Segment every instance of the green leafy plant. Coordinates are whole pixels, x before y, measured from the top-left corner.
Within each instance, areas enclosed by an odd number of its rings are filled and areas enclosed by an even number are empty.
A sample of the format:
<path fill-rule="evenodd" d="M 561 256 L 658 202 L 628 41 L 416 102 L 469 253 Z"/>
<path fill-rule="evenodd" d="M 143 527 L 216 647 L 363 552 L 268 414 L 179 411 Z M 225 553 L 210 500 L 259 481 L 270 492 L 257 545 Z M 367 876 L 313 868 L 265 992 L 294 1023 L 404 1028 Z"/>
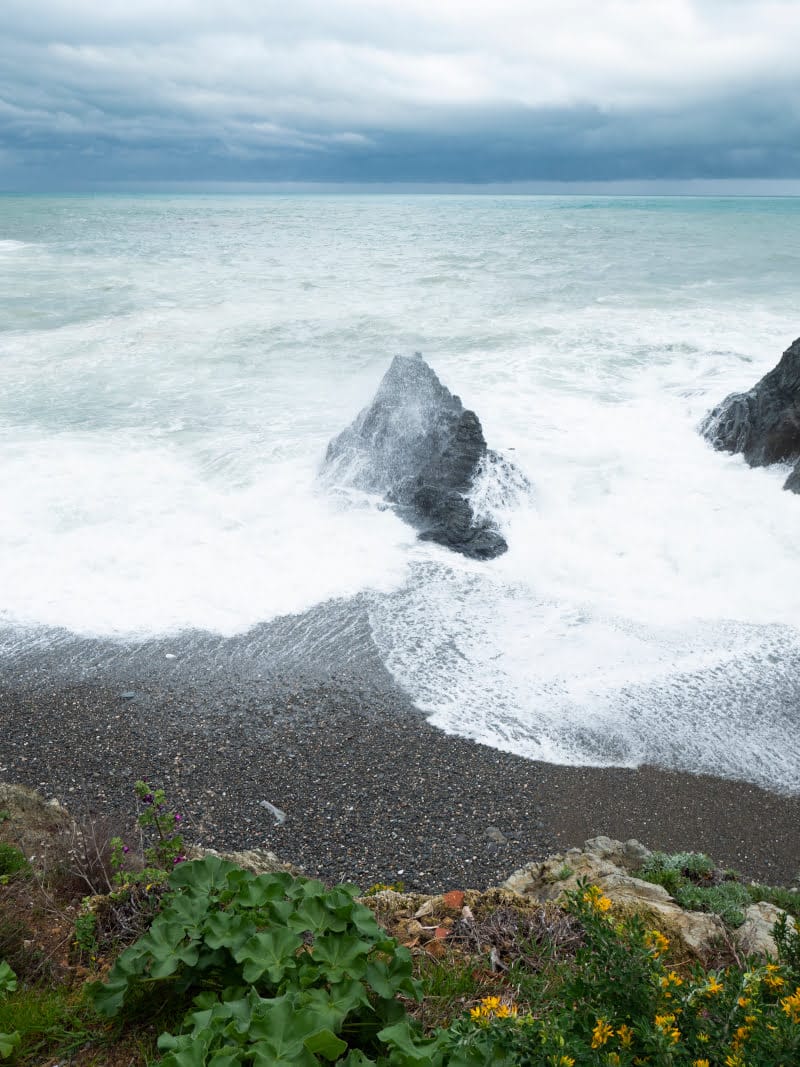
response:
<path fill-rule="evenodd" d="M 774 887 L 757 883 L 746 885 L 752 903 L 763 901 L 768 902 L 782 909 L 795 918 L 800 918 L 800 894 L 797 890 L 780 887 Z"/>
<path fill-rule="evenodd" d="M 10 966 L 6 961 L 0 961 L 0 997 L 4 997 L 9 993 L 14 991 L 17 986 L 17 978 Z"/>
<path fill-rule="evenodd" d="M 649 856 L 637 873 L 638 877 L 663 886 L 673 897 L 685 884 L 711 884 L 715 879 L 715 864 L 705 853 L 681 852 L 671 854 L 655 851 Z"/>
<path fill-rule="evenodd" d="M 98 952 L 97 929 L 97 915 L 86 907 L 78 915 L 75 921 L 73 945 L 79 958 L 85 960 L 94 958 Z"/>
<path fill-rule="evenodd" d="M 741 925 L 745 919 L 744 911 L 752 902 L 750 894 L 745 886 L 738 882 L 728 881 L 717 885 L 699 886 L 684 884 L 677 889 L 674 895 L 677 902 L 681 907 L 692 910 L 716 913 L 731 929 Z"/>
<path fill-rule="evenodd" d="M 776 921 L 773 928 L 773 935 L 778 951 L 779 958 L 790 969 L 794 981 L 800 983 L 800 930 L 796 923 L 791 922 L 787 913 L 783 912 Z"/>
<path fill-rule="evenodd" d="M 17 988 L 17 978 L 8 963 L 0 960 L 0 1001 L 4 1000 L 7 996 Z M 17 1030 L 9 1033 L 0 1031 L 0 1059 L 9 1058 L 19 1046 L 21 1042 L 21 1036 Z"/>
<path fill-rule="evenodd" d="M 413 978 L 411 954 L 382 932 L 371 911 L 356 901 L 358 889 L 347 884 L 328 890 L 319 882 L 279 873 L 256 876 L 218 858 L 208 857 L 176 867 L 169 880 L 170 893 L 147 933 L 119 956 L 106 982 L 89 987 L 95 1009 L 111 1018 L 147 993 L 194 1000 L 179 1034 L 163 1034 L 158 1044 L 166 1054 L 163 1067 L 239 1063 L 308 1066 L 326 1060 L 367 1064 L 369 1051 L 384 1045 L 399 1050 L 392 1063 L 412 1062 L 399 1046 L 418 1042 L 397 997 L 419 998 L 419 983 Z"/>
<path fill-rule="evenodd" d="M 746 885 L 735 871 L 718 868 L 706 853 L 682 852 L 671 854 L 654 851 L 637 873 L 639 877 L 663 886 L 682 908 L 717 913 L 730 928 L 736 928 L 744 922 L 746 908 L 755 902 L 764 901 L 772 903 L 793 915 L 800 916 L 800 894 L 784 889 L 755 884 Z"/>
<path fill-rule="evenodd" d="M 27 872 L 31 869 L 30 864 L 22 852 L 17 848 L 4 842 L 0 842 L 0 877 L 7 881 L 13 876 L 22 872 Z"/>

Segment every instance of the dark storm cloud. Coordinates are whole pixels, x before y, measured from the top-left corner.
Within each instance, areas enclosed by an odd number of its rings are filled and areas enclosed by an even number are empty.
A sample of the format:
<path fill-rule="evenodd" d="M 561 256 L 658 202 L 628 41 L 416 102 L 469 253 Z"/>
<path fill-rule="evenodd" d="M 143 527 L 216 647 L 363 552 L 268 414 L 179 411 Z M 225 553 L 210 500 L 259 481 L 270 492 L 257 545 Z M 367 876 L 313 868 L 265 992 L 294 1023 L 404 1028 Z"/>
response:
<path fill-rule="evenodd" d="M 718 177 L 800 177 L 800 103 L 793 42 L 800 39 L 800 4 L 770 0 L 561 0 L 498 0 L 494 3 L 408 0 L 299 0 L 283 9 L 254 0 L 137 0 L 4 0 L 0 41 L 0 186 L 24 188 L 137 180 L 496 182 Z"/>

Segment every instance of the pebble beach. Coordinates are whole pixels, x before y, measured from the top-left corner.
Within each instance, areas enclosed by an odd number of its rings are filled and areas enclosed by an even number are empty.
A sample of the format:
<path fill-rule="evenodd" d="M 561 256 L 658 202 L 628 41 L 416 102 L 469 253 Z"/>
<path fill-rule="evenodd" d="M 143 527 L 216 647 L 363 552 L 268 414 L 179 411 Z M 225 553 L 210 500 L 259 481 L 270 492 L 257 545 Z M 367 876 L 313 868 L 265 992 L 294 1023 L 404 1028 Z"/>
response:
<path fill-rule="evenodd" d="M 109 820 L 123 833 L 130 831 L 136 809 L 132 785 L 139 777 L 163 788 L 184 817 L 188 840 L 219 849 L 266 848 L 325 881 L 350 880 L 362 886 L 401 881 L 409 888 L 429 891 L 495 885 L 524 863 L 576 845 L 597 834 L 638 839 L 651 848 L 701 850 L 750 878 L 773 884 L 792 884 L 800 866 L 800 798 L 768 792 L 746 783 L 649 767 L 635 769 L 556 766 L 518 757 L 435 730 L 388 679 L 368 686 L 347 678 L 272 683 L 225 679 L 192 684 L 179 678 L 137 678 L 133 688 L 124 688 L 117 678 L 54 681 L 44 655 L 37 669 L 30 658 L 16 681 L 5 671 L 1 687 L 0 779 L 31 786 L 67 805 L 75 813 Z"/>

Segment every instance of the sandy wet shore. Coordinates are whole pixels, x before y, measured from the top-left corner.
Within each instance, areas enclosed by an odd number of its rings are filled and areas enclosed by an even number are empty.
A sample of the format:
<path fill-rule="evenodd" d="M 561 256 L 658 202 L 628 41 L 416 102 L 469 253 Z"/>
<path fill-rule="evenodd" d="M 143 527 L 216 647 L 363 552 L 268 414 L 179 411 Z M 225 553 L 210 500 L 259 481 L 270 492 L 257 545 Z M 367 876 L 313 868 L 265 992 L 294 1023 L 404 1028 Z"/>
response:
<path fill-rule="evenodd" d="M 563 767 L 534 762 L 443 734 L 430 726 L 386 676 L 362 685 L 356 677 L 274 681 L 213 676 L 192 684 L 186 672 L 144 672 L 125 685 L 119 671 L 93 670 L 70 682 L 63 670 L 52 670 L 45 652 L 30 657 L 16 670 L 3 669 L 0 685 L 0 778 L 28 784 L 66 803 L 73 811 L 109 816 L 128 826 L 136 809 L 131 786 L 139 776 L 164 787 L 185 816 L 189 837 L 216 847 L 268 847 L 313 875 L 368 884 L 403 880 L 409 888 L 483 887 L 500 881 L 521 864 L 600 833 L 623 838 L 636 837 L 651 848 L 704 850 L 750 877 L 787 885 L 800 870 L 800 798 L 775 795 L 743 783 L 650 768 L 636 770 Z M 283 809 L 287 820 L 278 827 L 262 800 Z"/>

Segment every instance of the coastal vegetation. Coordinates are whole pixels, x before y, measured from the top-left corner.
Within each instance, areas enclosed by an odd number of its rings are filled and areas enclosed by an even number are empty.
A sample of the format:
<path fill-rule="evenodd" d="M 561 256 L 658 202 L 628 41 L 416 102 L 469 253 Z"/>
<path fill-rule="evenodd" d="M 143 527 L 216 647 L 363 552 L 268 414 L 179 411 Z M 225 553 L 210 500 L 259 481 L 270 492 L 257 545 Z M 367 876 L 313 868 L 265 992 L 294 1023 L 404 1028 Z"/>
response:
<path fill-rule="evenodd" d="M 800 896 L 797 892 L 780 887 L 772 887 L 759 883 L 745 883 L 735 870 L 719 868 L 709 856 L 695 852 L 679 852 L 672 855 L 654 851 L 637 873 L 639 877 L 664 887 L 680 906 L 688 909 L 718 914 L 728 926 L 735 929 L 745 921 L 745 910 L 750 904 L 761 901 L 771 903 L 794 916 L 800 916 Z"/>
<path fill-rule="evenodd" d="M 775 925 L 775 958 L 742 954 L 733 938 L 722 937 L 710 956 L 693 956 L 665 935 L 647 916 L 621 908 L 598 886 L 582 878 L 557 899 L 543 904 L 495 890 L 482 895 L 455 890 L 437 898 L 414 898 L 416 919 L 402 919 L 408 895 L 381 886 L 363 894 L 353 885 L 328 886 L 285 870 L 256 873 L 216 854 L 195 858 L 183 840 L 182 821 L 159 790 L 137 782 L 139 843 L 127 845 L 120 835 L 94 834 L 95 855 L 73 845 L 26 858 L 13 839 L 16 823 L 11 817 L 0 825 L 4 866 L 0 897 L 0 1060 L 21 1067 L 57 1062 L 82 1067 L 229 1067 L 240 1064 L 291 1067 L 337 1064 L 348 1067 L 479 1067 L 484 1064 L 556 1067 L 673 1067 L 788 1067 L 800 1061 L 800 937 L 785 912 Z M 651 853 L 638 873 L 683 899 L 683 907 L 707 909 L 721 898 L 726 931 L 739 924 L 745 902 L 764 893 L 697 853 Z M 797 916 L 797 893 L 769 890 Z"/>

